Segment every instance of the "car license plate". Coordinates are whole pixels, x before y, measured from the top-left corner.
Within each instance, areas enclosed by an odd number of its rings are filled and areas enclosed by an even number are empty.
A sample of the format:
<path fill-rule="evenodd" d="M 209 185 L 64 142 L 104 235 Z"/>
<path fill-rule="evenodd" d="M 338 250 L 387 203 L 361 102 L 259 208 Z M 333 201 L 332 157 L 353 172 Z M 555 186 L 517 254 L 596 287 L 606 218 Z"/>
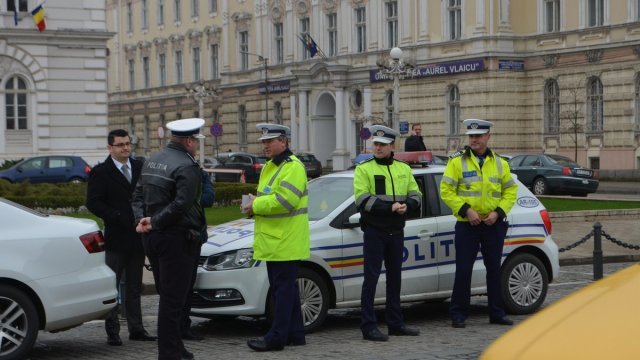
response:
<path fill-rule="evenodd" d="M 577 175 L 587 176 L 591 176 L 591 171 L 587 170 L 579 169 L 577 169 L 575 170 Z"/>
<path fill-rule="evenodd" d="M 586 185 L 588 185 L 589 181 L 585 179 L 586 180 L 582 180 L 582 183 Z"/>

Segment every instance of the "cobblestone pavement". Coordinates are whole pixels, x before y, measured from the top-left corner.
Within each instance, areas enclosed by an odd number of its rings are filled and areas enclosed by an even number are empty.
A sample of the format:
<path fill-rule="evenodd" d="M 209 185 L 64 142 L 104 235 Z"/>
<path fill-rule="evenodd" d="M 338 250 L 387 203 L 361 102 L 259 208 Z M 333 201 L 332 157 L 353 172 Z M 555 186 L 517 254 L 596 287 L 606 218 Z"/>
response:
<path fill-rule="evenodd" d="M 246 347 L 246 339 L 263 335 L 268 327 L 265 321 L 244 317 L 233 319 L 223 318 L 212 320 L 194 318 L 194 329 L 205 336 L 205 341 L 186 343 L 187 348 L 194 353 L 197 359 L 302 359 L 372 359 L 383 360 L 446 359 L 476 359 L 490 343 L 510 327 L 488 324 L 486 297 L 473 297 L 472 313 L 465 329 L 452 329 L 447 313 L 448 302 L 411 304 L 404 307 L 405 319 L 409 326 L 420 328 L 422 334 L 417 337 L 391 337 L 387 343 L 374 343 L 362 340 L 359 328 L 359 311 L 355 309 L 332 311 L 321 329 L 307 336 L 307 346 L 287 347 L 284 351 L 258 354 Z M 157 359 L 157 347 L 156 343 L 128 341 L 125 324 L 121 333 L 125 345 L 118 347 L 107 346 L 103 321 L 94 321 L 68 331 L 55 334 L 41 332 L 30 359 L 58 360 L 63 359 Z M 593 277 L 591 265 L 562 266 L 559 278 L 550 287 L 545 306 L 590 283 Z M 155 333 L 158 296 L 143 296 L 143 311 L 145 324 L 151 333 Z M 605 276 L 630 265 L 630 263 L 605 264 Z M 518 324 L 528 316 L 511 316 Z M 379 311 L 378 316 L 382 319 L 384 311 Z M 385 330 L 383 323 L 380 329 Z"/>

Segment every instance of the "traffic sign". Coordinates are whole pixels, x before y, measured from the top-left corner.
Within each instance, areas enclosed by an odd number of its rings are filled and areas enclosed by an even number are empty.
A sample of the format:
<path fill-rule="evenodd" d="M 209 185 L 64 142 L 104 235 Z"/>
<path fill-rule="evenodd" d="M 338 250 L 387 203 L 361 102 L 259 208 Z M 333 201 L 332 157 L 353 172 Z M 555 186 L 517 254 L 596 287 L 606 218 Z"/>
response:
<path fill-rule="evenodd" d="M 213 123 L 210 128 L 210 131 L 213 136 L 217 137 L 222 136 L 223 131 L 222 126 L 222 124 L 218 123 Z"/>
<path fill-rule="evenodd" d="M 371 138 L 371 133 L 369 129 L 370 128 L 364 127 L 360 130 L 360 138 L 364 140 L 369 140 L 367 139 Z"/>

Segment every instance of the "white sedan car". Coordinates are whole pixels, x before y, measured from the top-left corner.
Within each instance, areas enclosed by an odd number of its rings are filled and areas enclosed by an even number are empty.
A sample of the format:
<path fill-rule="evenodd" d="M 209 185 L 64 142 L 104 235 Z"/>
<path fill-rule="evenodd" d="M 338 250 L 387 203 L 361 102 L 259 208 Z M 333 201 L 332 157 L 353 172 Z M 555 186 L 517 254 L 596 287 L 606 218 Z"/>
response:
<path fill-rule="evenodd" d="M 306 330 L 311 331 L 322 324 L 330 308 L 359 307 L 363 277 L 363 235 L 358 224 L 359 215 L 356 211 L 353 194 L 353 170 L 320 177 L 309 182 L 309 210 L 311 241 L 311 257 L 301 263 L 298 279 L 302 309 Z M 253 219 L 242 219 L 209 228 L 209 240 L 203 247 L 193 299 L 192 313 L 198 316 L 231 315 L 272 316 L 273 312 L 265 263 L 252 258 L 252 250 L 254 223 Z M 418 213 L 411 214 L 405 228 L 404 251 L 401 300 L 407 302 L 449 298 L 452 291 L 455 269 L 454 228 L 456 220 L 451 211 L 439 197 L 439 185 L 445 167 L 436 166 L 429 168 L 414 169 L 414 175 L 423 194 L 423 205 Z M 507 312 L 518 314 L 529 314 L 539 308 L 545 299 L 549 283 L 557 277 L 559 268 L 558 249 L 551 237 L 551 223 L 547 211 L 530 191 L 519 182 L 517 202 L 508 215 L 509 228 L 505 242 L 502 270 L 502 291 Z M 479 253 L 472 280 L 472 294 L 486 294 L 485 269 Z M 382 275 L 377 286 L 376 303 L 383 304 L 385 300 L 385 276 Z"/>
<path fill-rule="evenodd" d="M 40 330 L 55 332 L 65 330 L 91 320 L 101 318 L 116 305 L 115 273 L 104 263 L 103 237 L 95 221 L 57 216 L 48 216 L 0 198 L 0 360 L 26 359 Z"/>

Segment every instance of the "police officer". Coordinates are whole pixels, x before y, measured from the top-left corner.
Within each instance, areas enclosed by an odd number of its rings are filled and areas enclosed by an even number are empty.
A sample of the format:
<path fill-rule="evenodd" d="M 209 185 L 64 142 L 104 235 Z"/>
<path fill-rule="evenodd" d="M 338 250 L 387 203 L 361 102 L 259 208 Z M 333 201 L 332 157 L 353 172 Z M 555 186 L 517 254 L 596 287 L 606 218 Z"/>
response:
<path fill-rule="evenodd" d="M 251 197 L 250 201 L 242 206 L 242 210 L 249 216 L 255 217 L 254 242 L 254 259 L 266 261 L 267 272 L 275 307 L 275 315 L 271 328 L 263 338 L 247 340 L 248 347 L 256 351 L 282 350 L 285 345 L 306 345 L 299 293 L 296 280 L 300 261 L 310 256 L 310 238 L 309 231 L 307 178 L 304 164 L 289 150 L 288 143 L 290 129 L 286 126 L 274 124 L 258 124 L 257 128 L 262 132 L 261 141 L 265 155 L 270 159 L 262 169 L 257 189 L 257 197 Z"/>
<path fill-rule="evenodd" d="M 471 278 L 473 268 L 479 249 L 482 254 L 486 273 L 490 324 L 513 325 L 512 321 L 506 317 L 501 296 L 500 279 L 500 270 L 504 240 L 508 227 L 506 219 L 508 213 L 514 205 L 517 195 L 517 184 L 513 181 L 508 163 L 487 146 L 490 136 L 491 122 L 479 119 L 467 119 L 462 122 L 467 131 L 469 145 L 464 150 L 450 156 L 441 183 L 441 198 L 451 209 L 457 220 L 455 227 L 456 272 L 450 307 L 450 313 L 453 328 L 464 328 L 469 311 Z"/>
<path fill-rule="evenodd" d="M 404 322 L 400 306 L 401 272 L 405 220 L 408 212 L 419 210 L 421 202 L 421 193 L 408 164 L 394 159 L 393 154 L 395 140 L 399 133 L 385 126 L 375 125 L 371 127 L 374 157 L 356 166 L 354 178 L 354 190 L 356 206 L 361 214 L 360 224 L 363 231 L 364 277 L 361 296 L 362 317 L 361 322 L 361 329 L 364 339 L 372 341 L 387 341 L 389 337 L 378 330 L 374 306 L 374 299 L 383 261 L 386 269 L 386 320 L 389 335 L 410 336 L 419 336 L 419 330 L 407 327 Z"/>
<path fill-rule="evenodd" d="M 188 295 L 196 255 L 200 245 L 201 234 L 205 229 L 204 214 L 199 202 L 201 194 L 201 170 L 194 158 L 200 141 L 199 129 L 205 122 L 201 119 L 184 119 L 170 122 L 166 125 L 172 134 L 171 140 L 165 149 L 151 156 L 145 163 L 133 197 L 134 216 L 138 223 L 136 231 L 143 234 L 143 246 L 152 268 L 157 291 L 160 296 L 158 316 L 158 359 L 193 359 L 193 355 L 184 348 L 181 336 L 181 314 Z"/>

